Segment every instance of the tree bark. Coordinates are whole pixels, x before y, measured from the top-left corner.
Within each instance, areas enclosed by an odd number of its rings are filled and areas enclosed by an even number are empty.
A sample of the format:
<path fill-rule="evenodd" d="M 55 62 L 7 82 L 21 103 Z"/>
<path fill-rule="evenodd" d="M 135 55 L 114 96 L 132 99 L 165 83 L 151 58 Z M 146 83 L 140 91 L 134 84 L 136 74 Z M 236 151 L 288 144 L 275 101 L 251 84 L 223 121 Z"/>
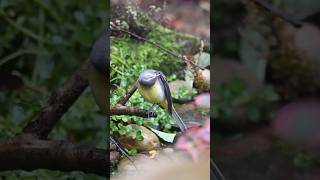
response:
<path fill-rule="evenodd" d="M 36 119 L 28 124 L 23 130 L 24 133 L 29 133 L 34 135 L 41 139 L 46 139 L 48 135 L 52 130 L 57 122 L 58 122 L 65 112 L 69 111 L 68 110 L 86 88 L 88 85 L 88 81 L 86 76 L 88 69 L 88 61 L 85 61 L 80 67 L 79 69 L 74 72 L 71 76 L 62 86 L 58 87 L 55 91 L 51 93 L 47 104 L 38 115 Z"/>
<path fill-rule="evenodd" d="M 145 118 L 152 117 L 156 117 L 157 115 L 154 111 L 150 111 L 142 109 L 138 109 L 133 107 L 124 106 L 120 105 L 117 105 L 117 106 L 110 109 L 110 115 L 132 115 L 141 117 Z"/>
<path fill-rule="evenodd" d="M 17 137 L 0 141 L 0 170 L 33 170 L 41 168 L 63 171 L 82 171 L 86 173 L 92 173 L 103 176 L 107 176 L 109 157 L 109 152 L 106 150 L 64 141 L 53 141 L 34 139 L 34 137 L 29 135 L 24 135 Z M 110 159 L 118 158 L 116 153 L 111 153 Z"/>

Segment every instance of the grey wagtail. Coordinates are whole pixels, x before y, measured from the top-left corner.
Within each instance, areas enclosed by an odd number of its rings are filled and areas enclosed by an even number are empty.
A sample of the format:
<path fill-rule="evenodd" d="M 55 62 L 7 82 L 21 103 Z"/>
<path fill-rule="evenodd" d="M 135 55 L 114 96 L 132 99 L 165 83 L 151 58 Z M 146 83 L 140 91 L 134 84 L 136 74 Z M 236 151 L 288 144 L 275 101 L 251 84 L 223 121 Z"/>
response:
<path fill-rule="evenodd" d="M 163 108 L 168 111 L 169 115 L 173 117 L 176 121 L 177 125 L 178 125 L 182 132 L 185 132 L 187 129 L 186 125 L 178 114 L 173 106 L 172 101 L 171 93 L 164 74 L 160 71 L 154 70 L 144 70 L 140 75 L 138 81 L 138 90 L 142 96 L 145 100 L 151 103 L 160 105 Z"/>

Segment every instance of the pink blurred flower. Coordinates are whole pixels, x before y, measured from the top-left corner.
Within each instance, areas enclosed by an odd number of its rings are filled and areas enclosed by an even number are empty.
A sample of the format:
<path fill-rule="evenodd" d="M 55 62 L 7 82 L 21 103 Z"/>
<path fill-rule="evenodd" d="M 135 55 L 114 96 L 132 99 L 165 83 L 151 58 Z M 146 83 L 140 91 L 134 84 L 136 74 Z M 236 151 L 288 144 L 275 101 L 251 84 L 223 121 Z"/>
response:
<path fill-rule="evenodd" d="M 209 154 L 210 148 L 210 120 L 208 119 L 203 127 L 196 126 L 189 128 L 187 132 L 180 137 L 178 139 L 176 143 L 175 144 L 175 148 L 181 150 L 188 152 L 191 156 L 194 161 L 198 161 L 200 156 L 204 154 Z"/>

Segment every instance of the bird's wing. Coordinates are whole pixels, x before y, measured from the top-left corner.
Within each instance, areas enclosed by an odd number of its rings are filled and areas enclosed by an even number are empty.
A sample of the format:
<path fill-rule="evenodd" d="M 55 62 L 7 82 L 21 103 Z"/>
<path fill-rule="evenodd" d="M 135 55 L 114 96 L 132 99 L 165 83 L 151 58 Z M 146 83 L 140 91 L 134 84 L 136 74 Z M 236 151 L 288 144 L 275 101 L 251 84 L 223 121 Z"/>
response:
<path fill-rule="evenodd" d="M 161 71 L 160 73 L 160 77 L 159 75 L 160 82 L 164 88 L 165 97 L 166 97 L 168 105 L 168 109 L 167 110 L 170 115 L 172 115 L 172 99 L 171 94 L 168 83 L 167 82 L 165 78 L 165 77 Z"/>
<path fill-rule="evenodd" d="M 176 111 L 174 107 L 173 110 L 172 116 L 176 121 L 177 125 L 178 125 L 182 132 L 186 132 L 187 131 L 187 127 L 183 120 L 181 118 Z"/>

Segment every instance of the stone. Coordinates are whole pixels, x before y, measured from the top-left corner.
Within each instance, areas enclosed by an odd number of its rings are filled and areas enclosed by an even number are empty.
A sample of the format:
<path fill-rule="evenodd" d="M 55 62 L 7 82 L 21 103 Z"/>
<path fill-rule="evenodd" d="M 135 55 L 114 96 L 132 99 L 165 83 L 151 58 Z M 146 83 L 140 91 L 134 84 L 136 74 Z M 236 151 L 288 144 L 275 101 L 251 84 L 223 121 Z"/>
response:
<path fill-rule="evenodd" d="M 136 148 L 138 152 L 148 151 L 155 150 L 160 148 L 160 142 L 158 137 L 150 130 L 143 126 L 139 126 L 134 124 L 131 124 L 132 128 L 132 133 L 130 133 L 127 135 L 120 137 L 119 140 L 124 147 L 128 149 Z M 142 133 L 142 135 L 144 139 L 141 141 L 132 138 L 136 130 L 140 129 Z"/>

